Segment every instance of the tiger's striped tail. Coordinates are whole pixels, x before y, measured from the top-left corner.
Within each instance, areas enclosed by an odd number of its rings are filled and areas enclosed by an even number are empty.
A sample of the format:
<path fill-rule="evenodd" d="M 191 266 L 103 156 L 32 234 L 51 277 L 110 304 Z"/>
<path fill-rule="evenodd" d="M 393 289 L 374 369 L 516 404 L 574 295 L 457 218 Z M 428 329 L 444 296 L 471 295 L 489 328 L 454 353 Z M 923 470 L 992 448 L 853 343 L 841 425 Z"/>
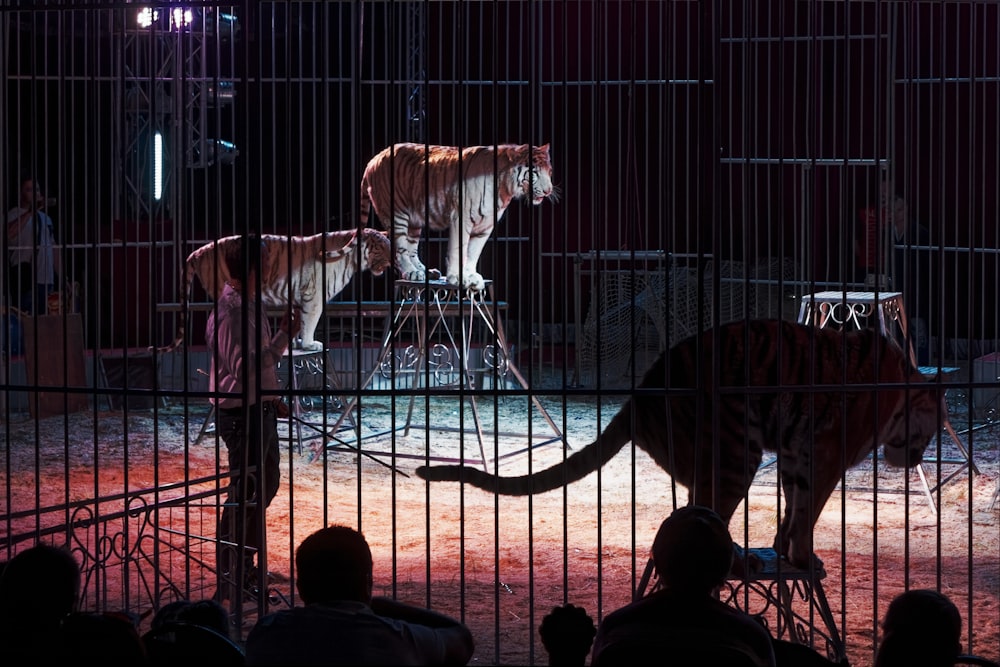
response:
<path fill-rule="evenodd" d="M 491 474 L 477 468 L 460 465 L 422 466 L 415 469 L 416 475 L 428 481 L 460 481 L 485 490 L 502 495 L 528 495 L 550 491 L 580 480 L 601 468 L 631 440 L 631 406 L 627 402 L 596 440 L 555 465 L 532 474 L 513 477 L 503 477 Z"/>

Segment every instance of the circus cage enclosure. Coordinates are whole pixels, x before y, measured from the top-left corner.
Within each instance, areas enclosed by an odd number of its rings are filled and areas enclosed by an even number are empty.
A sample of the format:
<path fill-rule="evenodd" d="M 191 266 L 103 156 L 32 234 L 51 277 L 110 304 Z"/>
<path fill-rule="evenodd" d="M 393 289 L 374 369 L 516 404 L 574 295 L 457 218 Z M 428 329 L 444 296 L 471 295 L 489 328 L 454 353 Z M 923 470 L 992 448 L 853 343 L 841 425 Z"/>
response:
<path fill-rule="evenodd" d="M 944 590 L 963 612 L 963 651 L 1000 659 L 1000 531 L 998 525 L 997 189 L 1000 82 L 1000 9 L 985 2 L 782 1 L 737 3 L 363 2 L 159 3 L 81 10 L 69 5 L 2 9 L 5 210 L 15 205 L 18 175 L 29 170 L 45 182 L 62 262 L 63 297 L 50 315 L 15 312 L 6 283 L 0 396 L 3 559 L 39 541 L 68 545 L 84 569 L 83 609 L 132 611 L 146 628 L 155 610 L 172 599 L 209 597 L 215 588 L 215 526 L 228 479 L 226 448 L 213 429 L 203 331 L 211 300 L 199 284 L 183 304 L 179 281 L 186 255 L 209 241 L 244 232 L 303 235 L 358 226 L 360 176 L 369 158 L 390 143 L 551 145 L 559 201 L 513 202 L 493 232 L 478 266 L 490 285 L 482 294 L 361 272 L 329 303 L 316 335 L 324 350 L 290 352 L 278 370 L 294 417 L 282 422 L 281 489 L 266 514 L 266 568 L 279 575 L 266 595 L 250 595 L 230 608 L 237 640 L 265 613 L 295 604 L 293 549 L 309 532 L 333 522 L 361 528 L 373 548 L 377 592 L 463 618 L 475 634 L 477 664 L 545 664 L 537 627 L 552 607 L 569 601 L 599 619 L 643 592 L 649 545 L 662 519 L 687 496 L 646 454 L 629 445 L 598 472 L 555 491 L 524 497 L 499 496 L 456 483 L 425 484 L 412 473 L 419 464 L 460 461 L 507 476 L 541 470 L 595 440 L 662 349 L 719 324 L 756 318 L 803 320 L 818 326 L 875 326 L 910 350 L 927 378 L 946 391 L 947 412 L 920 468 L 899 471 L 874 455 L 844 474 L 815 527 L 822 572 L 780 568 L 755 582 L 733 580 L 730 602 L 762 616 L 775 633 L 861 665 L 872 664 L 886 607 L 894 595 L 913 586 Z M 752 548 L 770 548 L 783 502 L 772 462 L 766 459 L 730 526 L 736 540 Z M 892 236 L 881 193 L 904 202 L 924 236 Z M 443 268 L 446 236 L 425 230 L 419 248 L 425 264 Z M 184 314 L 188 344 L 166 355 L 150 351 L 172 340 Z M 849 394 L 836 380 L 823 390 Z"/>

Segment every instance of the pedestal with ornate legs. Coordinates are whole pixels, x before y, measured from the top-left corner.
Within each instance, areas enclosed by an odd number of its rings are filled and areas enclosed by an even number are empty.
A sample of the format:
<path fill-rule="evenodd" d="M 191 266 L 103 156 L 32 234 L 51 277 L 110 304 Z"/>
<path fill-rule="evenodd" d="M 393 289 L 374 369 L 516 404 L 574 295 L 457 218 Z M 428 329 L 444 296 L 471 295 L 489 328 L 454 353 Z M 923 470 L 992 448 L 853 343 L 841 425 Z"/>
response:
<path fill-rule="evenodd" d="M 311 422 L 305 416 L 308 411 L 304 404 L 307 399 L 304 391 L 315 388 L 323 396 L 329 395 L 334 391 L 341 392 L 342 388 L 332 367 L 325 358 L 326 350 L 314 350 L 292 349 L 284 355 L 278 365 L 279 378 L 283 380 L 283 386 L 291 391 L 289 406 L 291 415 L 288 420 L 288 434 L 286 438 L 290 444 L 295 444 L 297 453 L 301 453 L 302 442 L 323 437 L 326 433 L 322 425 Z M 213 428 L 216 409 L 212 406 L 191 446 L 196 446 Z M 313 433 L 302 436 L 304 427 Z M 346 415 L 353 426 L 353 416 Z M 342 397 L 333 398 L 342 403 Z"/>
<path fill-rule="evenodd" d="M 532 404 L 551 429 L 552 434 L 530 433 L 532 441 L 527 447 L 490 458 L 486 454 L 484 431 L 477 404 L 477 396 L 489 379 L 494 388 L 506 382 L 511 375 L 523 389 L 529 389 L 528 384 L 512 358 L 500 314 L 507 304 L 494 300 L 491 280 L 482 291 L 464 289 L 441 280 L 428 282 L 399 280 L 395 284 L 393 309 L 386 323 L 379 356 L 362 386 L 368 387 L 377 373 L 393 384 L 409 376 L 411 389 L 430 388 L 459 392 L 471 411 L 479 448 L 479 459 L 429 456 L 430 460 L 479 464 L 487 470 L 489 462 L 511 457 L 544 445 L 560 442 L 567 446 L 560 430 L 537 398 L 531 395 Z M 332 428 L 329 449 L 336 450 L 349 446 L 340 430 L 357 405 L 359 397 L 354 397 Z M 413 427 L 430 428 L 425 424 L 413 424 L 413 413 L 417 392 L 411 390 L 405 425 L 401 428 L 406 436 Z M 388 456 L 426 460 L 426 455 L 360 450 L 370 456 Z M 358 434 L 358 441 L 388 434 L 384 431 L 366 435 Z M 465 430 L 434 425 L 434 430 L 471 432 Z M 496 435 L 525 436 L 530 434 L 497 431 Z M 472 345 L 478 329 L 482 344 L 477 348 Z M 404 332 L 408 332 L 415 340 L 404 342 Z"/>
<path fill-rule="evenodd" d="M 318 388 L 324 408 L 321 412 L 325 414 L 327 395 L 340 406 L 344 400 L 333 392 L 341 392 L 342 388 L 326 354 L 326 349 L 316 350 L 292 349 L 290 353 L 290 365 L 288 353 L 284 356 L 278 366 L 279 378 L 285 379 L 285 386 L 292 390 L 289 403 L 290 415 L 288 422 L 288 440 L 295 443 L 298 453 L 301 453 L 303 440 L 321 439 L 327 434 L 323 423 L 315 423 L 307 418 L 307 413 L 312 412 L 307 404 L 310 399 L 304 392 Z M 345 411 L 344 416 L 354 425 L 353 416 Z M 305 438 L 303 434 L 304 427 L 307 431 Z"/>

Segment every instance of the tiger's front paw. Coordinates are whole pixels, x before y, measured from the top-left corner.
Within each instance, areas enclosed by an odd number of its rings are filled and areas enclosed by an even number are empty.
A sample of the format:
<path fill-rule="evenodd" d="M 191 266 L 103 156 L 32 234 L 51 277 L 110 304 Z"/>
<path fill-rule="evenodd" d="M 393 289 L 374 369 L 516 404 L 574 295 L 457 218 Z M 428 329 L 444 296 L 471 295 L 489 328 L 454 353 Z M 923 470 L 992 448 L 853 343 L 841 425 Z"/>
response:
<path fill-rule="evenodd" d="M 776 551 L 785 558 L 790 565 L 803 570 L 815 570 L 816 572 L 825 574 L 823 562 L 812 550 L 811 540 L 790 540 L 789 545 L 785 551 L 778 550 L 776 545 Z"/>
<path fill-rule="evenodd" d="M 449 274 L 447 277 L 447 282 L 452 285 L 460 285 L 462 288 L 474 291 L 481 291 L 485 289 L 485 281 L 482 275 L 477 272 L 467 272 L 462 275 L 461 282 L 456 274 Z"/>
<path fill-rule="evenodd" d="M 806 554 L 794 555 L 790 554 L 787 558 L 788 562 L 793 566 L 805 571 L 814 571 L 819 577 L 825 577 L 825 569 L 823 561 L 814 553 L 810 551 Z"/>
<path fill-rule="evenodd" d="M 426 280 L 427 276 L 426 271 L 421 267 L 420 269 L 416 269 L 408 271 L 403 274 L 403 279 L 407 281 L 418 282 L 422 282 Z"/>
<path fill-rule="evenodd" d="M 402 279 L 408 281 L 422 282 L 426 280 L 428 272 L 426 268 L 414 250 L 409 250 L 406 246 L 397 250 L 396 259 L 396 266 Z"/>
<path fill-rule="evenodd" d="M 303 339 L 299 343 L 300 349 L 307 351 L 320 351 L 324 349 L 323 343 L 319 341 L 313 340 L 307 341 Z"/>
<path fill-rule="evenodd" d="M 403 275 L 403 279 L 408 281 L 415 282 L 435 281 L 440 280 L 441 276 L 440 271 L 436 269 L 425 269 L 423 267 L 417 270 L 413 270 Z"/>

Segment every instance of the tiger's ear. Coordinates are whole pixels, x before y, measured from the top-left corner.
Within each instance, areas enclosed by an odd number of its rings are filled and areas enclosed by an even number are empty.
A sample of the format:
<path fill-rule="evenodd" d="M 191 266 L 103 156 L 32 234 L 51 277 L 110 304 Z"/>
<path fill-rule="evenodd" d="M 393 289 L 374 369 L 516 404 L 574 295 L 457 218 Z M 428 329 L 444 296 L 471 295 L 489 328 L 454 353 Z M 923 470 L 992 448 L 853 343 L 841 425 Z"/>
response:
<path fill-rule="evenodd" d="M 378 235 L 383 236 L 389 239 L 389 234 L 388 230 L 382 230 L 371 227 L 366 227 L 361 230 L 364 240 L 366 240 L 374 236 Z"/>
<path fill-rule="evenodd" d="M 354 248 L 354 244 L 353 243 L 339 249 L 329 249 L 322 253 L 321 254 L 321 259 L 327 262 L 334 262 L 340 260 L 349 255 Z"/>
<path fill-rule="evenodd" d="M 331 232 L 327 233 L 325 247 L 321 249 L 319 260 L 330 262 L 339 260 L 349 254 L 353 249 L 355 245 L 357 237 L 357 230 L 345 230 L 337 232 Z"/>

